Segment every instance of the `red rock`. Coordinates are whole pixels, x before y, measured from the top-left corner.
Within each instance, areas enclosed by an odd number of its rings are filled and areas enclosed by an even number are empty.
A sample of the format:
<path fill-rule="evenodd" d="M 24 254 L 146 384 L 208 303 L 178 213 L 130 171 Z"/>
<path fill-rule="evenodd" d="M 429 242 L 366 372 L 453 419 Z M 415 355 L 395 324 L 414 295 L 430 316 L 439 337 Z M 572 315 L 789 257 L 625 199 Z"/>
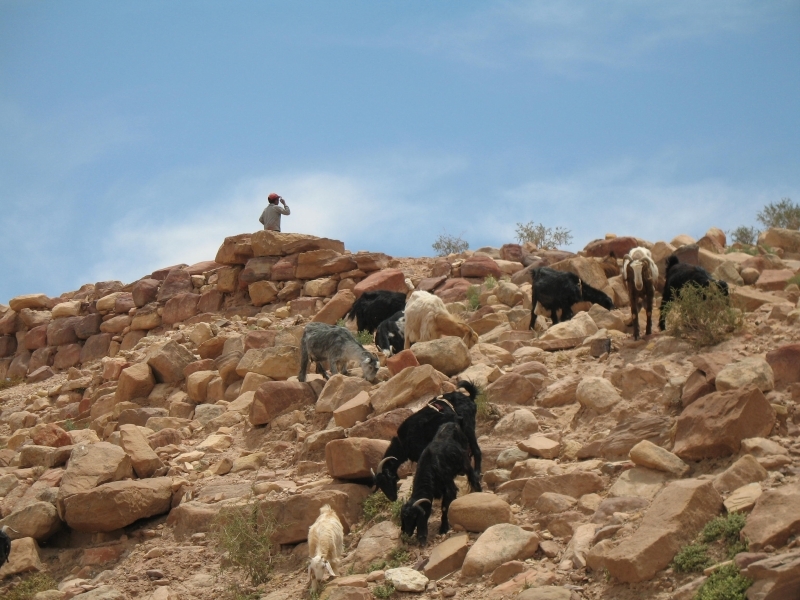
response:
<path fill-rule="evenodd" d="M 15 337 L 9 336 L 0 336 L 0 358 L 4 358 L 6 357 L 13 356 L 16 351 L 17 347 L 17 341 Z M 44 327 L 44 332 L 45 342 L 46 344 L 46 327 Z M 27 334 L 26 336 L 26 343 L 27 341 Z"/>
<path fill-rule="evenodd" d="M 162 323 L 166 326 L 170 326 L 176 323 L 182 322 L 197 314 L 197 307 L 200 297 L 199 295 L 191 293 L 183 293 L 175 295 L 166 302 L 162 315 Z"/>
<path fill-rule="evenodd" d="M 27 351 L 19 353 L 15 356 L 10 364 L 6 373 L 6 377 L 10 379 L 17 379 L 25 377 L 28 373 L 28 369 L 31 359 L 31 353 Z M 43 367 L 47 365 L 39 365 Z"/>
<path fill-rule="evenodd" d="M 763 549 L 768 545 L 778 548 L 786 544 L 790 537 L 800 533 L 800 484 L 796 483 L 765 491 L 758 499 L 740 535 L 749 541 L 751 551 L 757 552 Z"/>
<path fill-rule="evenodd" d="M 722 392 L 715 392 L 700 398 L 686 408 L 678 418 L 673 453 L 685 460 L 698 460 L 728 456 L 738 452 L 742 439 L 768 436 L 775 422 L 775 410 L 766 399 L 761 391 L 752 384 L 746 387 Z"/>
<path fill-rule="evenodd" d="M 13 335 L 21 325 L 17 312 L 12 310 L 8 310 L 2 315 L 0 315 L 0 335 Z"/>
<path fill-rule="evenodd" d="M 100 333 L 87 339 L 81 350 L 80 357 L 80 362 L 84 364 L 94 360 L 98 360 L 108 355 L 110 344 L 112 339 L 112 335 L 107 333 Z"/>
<path fill-rule="evenodd" d="M 504 244 L 500 249 L 500 257 L 504 260 L 522 263 L 524 258 L 521 245 L 512 243 L 510 244 Z"/>
<path fill-rule="evenodd" d="M 296 279 L 314 279 L 356 269 L 357 266 L 354 260 L 348 255 L 341 254 L 333 250 L 321 250 L 316 250 L 300 253 L 297 260 Z"/>
<path fill-rule="evenodd" d="M 779 291 L 784 289 L 788 284 L 789 279 L 795 276 L 795 272 L 790 269 L 783 269 L 777 270 L 771 269 L 769 270 L 764 270 L 759 277 L 755 285 L 759 289 L 763 291 Z"/>
<path fill-rule="evenodd" d="M 184 369 L 184 377 L 188 379 L 189 376 L 194 373 L 200 371 L 210 371 L 215 369 L 215 361 L 209 358 L 207 359 L 202 359 L 188 364 Z"/>
<path fill-rule="evenodd" d="M 94 335 L 100 333 L 100 326 L 102 322 L 102 315 L 96 314 L 90 314 L 83 317 L 75 317 L 74 326 L 75 335 L 80 339 L 85 340 Z"/>
<path fill-rule="evenodd" d="M 31 329 L 25 333 L 24 346 L 27 350 L 33 351 L 46 346 L 47 344 L 47 325 L 41 325 L 32 329 Z M 5 355 L 13 355 L 17 345 L 16 339 L 9 336 L 7 339 L 14 339 L 14 351 L 13 351 Z M 0 352 L 0 356 L 2 356 L 2 352 Z"/>
<path fill-rule="evenodd" d="M 636 238 L 628 236 L 622 236 L 609 239 L 595 240 L 586 245 L 584 249 L 586 256 L 602 258 L 608 256 L 613 252 L 617 258 L 622 258 L 635 247 L 639 246 L 639 242 Z"/>
<path fill-rule="evenodd" d="M 442 275 L 437 277 L 430 277 L 422 279 L 417 286 L 416 290 L 424 291 L 432 293 L 442 284 L 447 280 L 447 275 Z"/>
<path fill-rule="evenodd" d="M 137 345 L 140 340 L 146 336 L 146 331 L 142 330 L 132 330 L 125 334 L 118 350 L 124 351 L 131 350 Z"/>
<path fill-rule="evenodd" d="M 219 249 L 215 258 L 215 263 L 226 265 L 244 265 L 248 260 L 254 256 L 253 248 L 251 242 L 251 234 L 240 234 L 235 236 L 227 237 Z"/>
<path fill-rule="evenodd" d="M 384 440 L 375 440 L 364 438 L 346 438 L 329 441 L 325 448 L 325 456 L 328 473 L 332 478 L 351 479 L 369 477 L 372 469 L 376 469 L 390 443 Z"/>
<path fill-rule="evenodd" d="M 142 307 L 151 302 L 156 301 L 160 284 L 160 281 L 148 278 L 137 281 L 133 286 L 132 291 L 132 297 L 136 307 Z"/>
<path fill-rule="evenodd" d="M 345 316 L 352 307 L 355 301 L 355 295 L 351 290 L 343 289 L 337 292 L 333 297 L 312 319 L 313 322 L 322 322 L 331 325 L 335 325 L 337 321 Z"/>
<path fill-rule="evenodd" d="M 371 274 L 356 285 L 353 291 L 357 299 L 366 291 L 386 290 L 396 292 L 406 293 L 405 276 L 401 270 L 397 269 L 385 269 Z"/>
<path fill-rule="evenodd" d="M 182 294 L 192 293 L 193 289 L 190 275 L 184 269 L 173 269 L 169 273 L 158 291 L 157 300 L 162 303 L 166 302 L 177 295 Z"/>
<path fill-rule="evenodd" d="M 375 252 L 360 252 L 352 256 L 355 261 L 356 261 L 358 269 L 367 273 L 384 269 L 388 266 L 391 257 L 383 253 Z"/>
<path fill-rule="evenodd" d="M 800 343 L 795 343 L 782 346 L 767 353 L 766 359 L 773 371 L 776 389 L 781 389 L 793 383 L 800 381 Z"/>
<path fill-rule="evenodd" d="M 183 372 L 187 365 L 194 362 L 195 358 L 193 354 L 183 346 L 174 341 L 170 341 L 162 345 L 151 346 L 146 355 L 147 364 L 152 368 L 156 381 L 160 383 L 176 383 L 182 381 L 184 377 Z"/>
<path fill-rule="evenodd" d="M 470 282 L 462 278 L 450 278 L 443 285 L 436 290 L 435 294 L 439 297 L 446 303 L 456 302 L 458 301 L 465 300 L 467 291 L 472 285 Z"/>
<path fill-rule="evenodd" d="M 151 274 L 149 278 L 156 280 L 160 282 L 163 282 L 171 271 L 178 269 L 184 269 L 189 265 L 182 263 L 161 268 L 155 271 Z"/>
<path fill-rule="evenodd" d="M 388 412 L 374 416 L 362 423 L 356 425 L 347 430 L 348 437 L 353 438 L 361 437 L 364 438 L 388 440 L 395 436 L 399 427 L 407 418 L 413 414 L 412 410 L 405 408 L 399 408 Z"/>
<path fill-rule="evenodd" d="M 201 261 L 185 268 L 186 272 L 190 275 L 202 275 L 216 270 L 222 267 L 223 265 L 214 261 Z"/>
<path fill-rule="evenodd" d="M 244 288 L 253 283 L 260 281 L 269 281 L 271 276 L 272 266 L 279 261 L 279 257 L 255 257 L 248 260 L 244 268 L 239 274 L 239 287 Z"/>
<path fill-rule="evenodd" d="M 278 262 L 273 265 L 271 273 L 271 281 L 288 281 L 296 279 L 295 275 L 299 256 L 298 254 L 292 254 L 283 257 Z"/>
<path fill-rule="evenodd" d="M 404 350 L 388 358 L 386 365 L 392 376 L 396 375 L 406 368 L 419 366 L 420 364 L 411 349 Z"/>
<path fill-rule="evenodd" d="M 700 247 L 695 243 L 694 243 L 681 246 L 675 250 L 674 255 L 679 258 L 679 262 L 699 266 L 700 264 L 699 253 Z"/>
<path fill-rule="evenodd" d="M 80 363 L 81 359 L 82 346 L 77 343 L 59 346 L 55 356 L 53 365 L 55 369 L 62 370 L 67 369 Z"/>
<path fill-rule="evenodd" d="M 75 329 L 76 322 L 80 320 L 80 317 L 71 317 L 67 318 L 53 320 L 47 327 L 47 344 L 50 346 L 57 346 L 65 344 L 76 343 L 79 339 L 76 334 Z"/>
<path fill-rule="evenodd" d="M 55 375 L 55 373 L 50 366 L 42 366 L 28 373 L 27 378 L 27 383 L 35 383 L 46 380 Z"/>
<path fill-rule="evenodd" d="M 119 296 L 116 297 L 113 310 L 117 314 L 127 314 L 130 310 L 136 306 L 134 302 L 133 298 L 131 294 L 126 292 L 122 292 Z"/>
<path fill-rule="evenodd" d="M 256 390 L 249 414 L 249 419 L 252 425 L 265 425 L 277 417 L 291 410 L 301 409 L 306 406 L 313 405 L 316 400 L 316 396 L 311 386 L 306 383 L 283 381 L 271 381 L 263 384 Z"/>
<path fill-rule="evenodd" d="M 198 312 L 203 313 L 215 313 L 219 312 L 223 305 L 224 297 L 222 292 L 217 289 L 212 289 L 201 294 L 197 307 Z"/>
<path fill-rule="evenodd" d="M 43 366 L 52 366 L 54 358 L 56 352 L 56 348 L 52 347 L 39 348 L 31 354 L 27 367 L 29 374 Z"/>
<path fill-rule="evenodd" d="M 107 564 L 116 561 L 121 555 L 125 549 L 125 544 L 114 544 L 98 547 L 85 549 L 80 559 L 81 566 L 97 566 Z"/>
<path fill-rule="evenodd" d="M 498 280 L 502 275 L 502 271 L 495 261 L 490 257 L 482 255 L 474 255 L 462 263 L 461 268 L 461 276 L 465 278 L 469 277 L 482 278 L 491 276 Z"/>

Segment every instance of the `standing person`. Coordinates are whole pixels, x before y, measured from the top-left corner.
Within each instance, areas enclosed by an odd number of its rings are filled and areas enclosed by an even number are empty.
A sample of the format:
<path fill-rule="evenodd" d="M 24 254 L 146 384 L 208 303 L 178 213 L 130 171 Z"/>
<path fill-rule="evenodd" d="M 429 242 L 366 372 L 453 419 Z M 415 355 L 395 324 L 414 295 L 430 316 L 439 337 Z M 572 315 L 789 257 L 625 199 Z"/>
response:
<path fill-rule="evenodd" d="M 276 193 L 269 193 L 268 200 L 269 203 L 258 220 L 263 224 L 265 230 L 281 232 L 281 215 L 290 215 L 290 210 L 284 199 Z M 279 201 L 284 207 L 279 206 Z"/>

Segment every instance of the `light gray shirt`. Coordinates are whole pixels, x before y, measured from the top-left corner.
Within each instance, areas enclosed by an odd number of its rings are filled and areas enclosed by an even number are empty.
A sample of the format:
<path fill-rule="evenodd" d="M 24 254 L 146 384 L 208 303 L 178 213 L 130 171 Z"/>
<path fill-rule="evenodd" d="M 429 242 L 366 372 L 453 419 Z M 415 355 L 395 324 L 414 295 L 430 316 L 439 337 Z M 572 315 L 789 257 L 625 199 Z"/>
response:
<path fill-rule="evenodd" d="M 264 226 L 264 230 L 268 230 L 280 232 L 281 215 L 290 215 L 290 210 L 288 206 L 283 207 L 279 204 L 268 204 L 260 216 L 259 220 Z"/>

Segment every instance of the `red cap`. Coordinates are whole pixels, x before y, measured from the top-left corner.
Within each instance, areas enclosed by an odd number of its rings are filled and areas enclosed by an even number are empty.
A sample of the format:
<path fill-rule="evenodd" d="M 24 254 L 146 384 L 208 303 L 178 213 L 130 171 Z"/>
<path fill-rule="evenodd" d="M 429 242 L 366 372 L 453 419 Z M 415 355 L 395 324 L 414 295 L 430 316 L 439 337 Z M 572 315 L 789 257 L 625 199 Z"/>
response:
<path fill-rule="evenodd" d="M 272 201 L 277 200 L 281 197 L 276 193 L 273 192 L 268 195 L 268 200 Z"/>

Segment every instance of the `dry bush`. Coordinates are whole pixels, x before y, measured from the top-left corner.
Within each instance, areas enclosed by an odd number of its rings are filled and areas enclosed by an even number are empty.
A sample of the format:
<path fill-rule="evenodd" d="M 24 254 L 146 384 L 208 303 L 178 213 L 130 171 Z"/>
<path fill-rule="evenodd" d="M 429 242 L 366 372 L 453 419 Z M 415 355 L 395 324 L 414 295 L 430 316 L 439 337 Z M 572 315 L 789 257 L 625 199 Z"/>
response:
<path fill-rule="evenodd" d="M 278 553 L 271 539 L 278 526 L 272 513 L 263 509 L 260 502 L 252 501 L 246 504 L 222 508 L 216 517 L 211 528 L 212 539 L 220 550 L 226 554 L 228 564 L 234 568 L 243 571 L 254 586 L 268 581 Z"/>
<path fill-rule="evenodd" d="M 676 298 L 665 306 L 667 331 L 675 337 L 688 340 L 697 346 L 705 346 L 714 345 L 726 339 L 730 334 L 741 329 L 743 325 L 743 319 L 741 311 L 731 306 L 729 298 L 715 285 L 704 287 L 691 283 L 680 290 Z"/>

